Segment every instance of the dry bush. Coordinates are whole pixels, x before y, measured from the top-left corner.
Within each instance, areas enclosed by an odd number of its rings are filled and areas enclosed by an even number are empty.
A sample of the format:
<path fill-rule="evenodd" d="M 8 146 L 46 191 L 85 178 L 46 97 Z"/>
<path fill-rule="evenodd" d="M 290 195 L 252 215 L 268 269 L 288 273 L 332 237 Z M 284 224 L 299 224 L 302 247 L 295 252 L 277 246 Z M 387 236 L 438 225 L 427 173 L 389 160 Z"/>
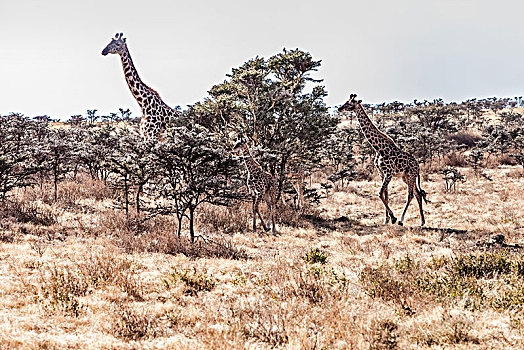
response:
<path fill-rule="evenodd" d="M 76 268 L 86 277 L 93 288 L 97 288 L 109 284 L 117 287 L 128 296 L 136 300 L 142 300 L 145 293 L 144 288 L 138 277 L 137 265 L 132 261 L 126 258 L 122 258 L 111 252 L 97 252 L 84 257 L 81 261 L 77 262 Z"/>
<path fill-rule="evenodd" d="M 344 274 L 338 273 L 333 269 L 317 263 L 313 264 L 302 262 L 298 262 L 294 264 L 281 263 L 273 266 L 268 273 L 266 283 L 262 284 L 263 290 L 267 295 L 284 302 L 291 299 L 298 298 L 313 304 L 318 304 L 327 305 L 335 300 L 339 300 L 344 297 L 349 283 Z"/>
<path fill-rule="evenodd" d="M 445 158 L 444 159 L 443 164 L 445 168 L 447 166 L 452 167 L 464 167 L 468 166 L 468 163 L 463 153 L 453 152 L 452 152 L 443 157 Z"/>
<path fill-rule="evenodd" d="M 243 202 L 239 202 L 230 207 L 215 206 L 210 204 L 202 205 L 199 214 L 199 226 L 206 226 L 211 228 L 214 232 L 230 234 L 241 232 L 245 232 L 250 229 L 251 205 L 250 203 Z"/>
<path fill-rule="evenodd" d="M 144 219 L 132 214 L 127 218 L 124 212 L 116 211 L 109 211 L 104 214 L 99 226 L 96 230 L 94 235 L 107 235 L 112 236 L 117 246 L 121 247 L 125 251 L 129 253 L 136 252 L 154 252 L 173 255 L 182 254 L 194 258 L 206 257 L 211 258 L 221 258 L 238 260 L 249 258 L 244 249 L 235 245 L 232 240 L 225 239 L 220 236 L 212 239 L 201 236 L 197 237 L 196 241 L 192 243 L 189 238 L 183 237 L 178 237 L 175 233 L 176 221 L 173 217 L 160 215 L 148 219 Z"/>
<path fill-rule="evenodd" d="M 205 291 L 210 291 L 215 288 L 217 282 L 215 278 L 214 278 L 208 274 L 207 270 L 197 270 L 195 267 L 191 270 L 180 270 L 175 269 L 167 278 L 163 280 L 165 285 L 168 290 L 175 284 L 179 281 L 183 282 L 186 288 L 184 293 L 192 295 L 196 295 L 200 292 Z"/>
<path fill-rule="evenodd" d="M 511 178 L 518 179 L 524 177 L 524 169 L 520 168 L 513 168 L 507 172 L 506 173 L 506 177 Z"/>
<path fill-rule="evenodd" d="M 482 139 L 480 136 L 467 132 L 462 132 L 450 135 L 449 135 L 444 138 L 448 141 L 456 142 L 455 143 L 459 146 L 464 146 L 468 148 L 472 148 L 473 147 Z"/>
<path fill-rule="evenodd" d="M 113 191 L 101 180 L 96 180 L 84 175 L 79 175 L 76 180 L 69 180 L 61 182 L 58 187 L 57 198 L 58 204 L 68 208 L 75 208 L 78 206 L 78 202 L 85 199 L 92 199 L 97 201 L 101 201 L 113 198 Z"/>
<path fill-rule="evenodd" d="M 370 344 L 369 349 L 376 350 L 392 350 L 398 348 L 398 327 L 396 323 L 390 320 L 383 320 L 379 321 L 377 320 L 372 323 L 370 333 L 366 335 Z"/>
<path fill-rule="evenodd" d="M 154 313 L 146 308 L 140 307 L 133 307 L 127 304 L 119 303 L 112 307 L 111 327 L 109 331 L 118 337 L 128 340 L 137 340 L 145 338 L 152 338 L 160 336 L 163 334 L 163 330 L 160 326 L 160 315 Z"/>
<path fill-rule="evenodd" d="M 440 303 L 463 303 L 466 309 L 477 310 L 487 307 L 498 310 L 507 310 L 524 305 L 524 258 L 517 254 L 502 251 L 496 252 L 463 254 L 452 258 L 434 258 L 426 265 L 407 256 L 402 259 L 396 260 L 395 264 L 385 263 L 377 268 L 365 267 L 360 274 L 360 280 L 364 289 L 369 296 L 387 301 L 391 301 L 410 314 L 417 311 L 414 306 L 418 305 L 422 306 L 427 305 L 428 299 Z"/>
<path fill-rule="evenodd" d="M 268 344 L 273 347 L 278 347 L 284 345 L 289 341 L 289 337 L 292 331 L 292 326 L 291 321 L 293 316 L 282 307 L 280 307 L 279 303 L 271 299 L 258 297 L 250 302 L 241 304 L 236 308 L 232 309 L 232 318 L 238 320 L 236 324 L 246 338 L 253 338 Z"/>
<path fill-rule="evenodd" d="M 51 265 L 41 269 L 38 284 L 35 288 L 34 292 L 36 300 L 43 304 L 43 308 L 53 311 L 60 311 L 70 316 L 78 317 L 83 307 L 77 298 L 87 294 L 90 286 L 88 280 L 76 269 L 66 266 Z"/>
<path fill-rule="evenodd" d="M 13 198 L 4 202 L 1 209 L 1 217 L 17 223 L 32 223 L 33 225 L 46 226 L 51 226 L 57 223 L 57 215 L 52 211 L 50 207 L 44 205 L 40 205 L 36 202 L 27 201 L 23 199 Z"/>
<path fill-rule="evenodd" d="M 508 154 L 497 156 L 498 164 L 503 165 L 508 165 L 513 166 L 518 164 L 515 159 L 515 158 Z"/>
<path fill-rule="evenodd" d="M 71 262 L 66 265 L 39 265 L 39 277 L 36 285 L 32 286 L 37 301 L 43 304 L 44 308 L 54 311 L 60 311 L 67 315 L 78 316 L 83 307 L 78 298 L 86 295 L 98 288 L 108 285 L 115 285 L 130 298 L 137 300 L 143 300 L 144 291 L 137 275 L 137 271 L 133 262 L 123 258 L 119 258 L 114 254 L 105 252 L 83 256 L 79 262 Z"/>
<path fill-rule="evenodd" d="M 462 314 L 452 314 L 448 311 L 445 311 L 440 318 L 432 321 L 428 324 L 418 325 L 418 327 L 414 330 L 413 337 L 417 344 L 430 347 L 434 346 L 467 343 L 478 344 L 480 341 L 471 335 L 471 331 L 473 328 L 474 321 Z"/>

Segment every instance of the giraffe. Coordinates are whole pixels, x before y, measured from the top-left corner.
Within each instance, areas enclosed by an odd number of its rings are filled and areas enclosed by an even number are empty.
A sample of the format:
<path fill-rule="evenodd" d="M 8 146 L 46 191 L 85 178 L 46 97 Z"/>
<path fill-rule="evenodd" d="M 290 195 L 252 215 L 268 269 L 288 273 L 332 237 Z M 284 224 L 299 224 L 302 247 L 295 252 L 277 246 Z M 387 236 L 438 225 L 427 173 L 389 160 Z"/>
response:
<path fill-rule="evenodd" d="M 113 54 L 117 54 L 120 56 L 126 81 L 131 92 L 141 108 L 143 114 L 140 123 L 140 133 L 144 141 L 156 139 L 165 131 L 166 125 L 170 118 L 180 118 L 182 113 L 170 107 L 162 100 L 157 92 L 142 82 L 134 65 L 126 43 L 126 38 L 123 38 L 123 33 L 117 33 L 108 45 L 102 50 L 102 55 Z"/>
<path fill-rule="evenodd" d="M 233 148 L 234 151 L 242 154 L 247 172 L 247 184 L 248 190 L 252 197 L 252 202 L 253 232 L 256 232 L 256 215 L 258 214 L 265 232 L 269 231 L 269 227 L 267 227 L 260 212 L 258 207 L 261 200 L 265 201 L 269 209 L 272 226 L 272 234 L 276 236 L 275 213 L 277 198 L 277 183 L 275 178 L 269 173 L 264 170 L 259 163 L 255 161 L 245 141 L 240 139 Z"/>
<path fill-rule="evenodd" d="M 294 172 L 293 170 L 287 175 L 294 189 L 296 194 L 295 207 L 299 210 L 303 208 L 305 203 L 304 192 L 304 183 L 306 179 L 306 176 L 310 175 L 310 173 L 304 165 L 300 164 L 301 165 L 296 166 Z"/>
<path fill-rule="evenodd" d="M 388 186 L 393 176 L 400 175 L 407 185 L 407 200 L 402 214 L 398 224 L 403 225 L 406 212 L 414 194 L 417 200 L 420 212 L 421 227 L 425 224 L 422 202 L 423 199 L 427 204 L 426 193 L 421 187 L 418 161 L 411 155 L 401 150 L 390 137 L 378 130 L 378 129 L 367 115 L 361 104 L 362 100 L 356 100 L 356 94 L 351 94 L 349 100 L 337 110 L 340 112 L 355 111 L 361 130 L 370 144 L 376 152 L 374 163 L 382 179 L 382 184 L 379 195 L 385 207 L 386 212 L 384 224 L 388 223 L 390 219 L 393 224 L 397 221 L 393 213 L 388 204 Z"/>

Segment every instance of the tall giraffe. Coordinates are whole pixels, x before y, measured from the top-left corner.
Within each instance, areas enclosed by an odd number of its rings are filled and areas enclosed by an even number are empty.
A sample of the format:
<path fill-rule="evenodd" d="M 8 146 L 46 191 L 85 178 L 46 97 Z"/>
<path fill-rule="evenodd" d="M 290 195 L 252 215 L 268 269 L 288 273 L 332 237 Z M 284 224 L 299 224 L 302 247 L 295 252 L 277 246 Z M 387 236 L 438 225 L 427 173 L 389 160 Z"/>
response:
<path fill-rule="evenodd" d="M 241 140 L 233 147 L 234 151 L 242 154 L 247 172 L 247 186 L 252 198 L 253 233 L 256 231 L 256 215 L 258 215 L 266 232 L 270 230 L 266 225 L 258 207 L 261 200 L 263 199 L 266 203 L 270 212 L 270 216 L 272 225 L 272 233 L 276 235 L 275 212 L 277 200 L 277 183 L 275 178 L 269 173 L 264 170 L 261 166 L 253 157 L 245 141 Z"/>
<path fill-rule="evenodd" d="M 146 85 L 140 78 L 131 58 L 126 42 L 126 38 L 123 38 L 123 33 L 117 33 L 108 45 L 102 50 L 102 55 L 113 54 L 118 54 L 121 59 L 126 81 L 131 92 L 141 108 L 143 114 L 140 123 L 140 134 L 145 141 L 157 139 L 165 129 L 169 119 L 174 117 L 177 118 L 181 117 L 181 113 L 170 107 L 162 100 L 157 92 Z"/>
<path fill-rule="evenodd" d="M 386 209 L 385 223 L 389 223 L 390 218 L 393 225 L 397 220 L 388 204 L 388 186 L 393 176 L 397 175 L 401 175 L 408 188 L 407 199 L 402 215 L 398 224 L 403 225 L 405 215 L 414 194 L 417 200 L 420 212 L 421 226 L 425 224 L 422 202 L 423 199 L 427 204 L 426 193 L 421 187 L 420 182 L 419 165 L 415 158 L 411 155 L 401 150 L 390 137 L 378 130 L 378 129 L 367 115 L 361 104 L 362 100 L 356 100 L 356 94 L 351 94 L 349 100 L 337 110 L 340 112 L 355 111 L 360 127 L 366 138 L 376 152 L 374 163 L 383 181 L 379 195 Z"/>

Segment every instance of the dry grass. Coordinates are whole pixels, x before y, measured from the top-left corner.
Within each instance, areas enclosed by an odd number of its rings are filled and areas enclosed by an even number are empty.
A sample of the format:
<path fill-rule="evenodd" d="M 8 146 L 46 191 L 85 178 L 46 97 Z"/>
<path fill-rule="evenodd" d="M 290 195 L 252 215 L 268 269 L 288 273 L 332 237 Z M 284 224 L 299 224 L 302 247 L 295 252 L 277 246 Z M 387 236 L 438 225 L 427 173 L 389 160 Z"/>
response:
<path fill-rule="evenodd" d="M 249 205 L 240 205 L 233 210 L 206 206 L 198 215 L 202 237 L 194 245 L 174 235 L 175 219 L 160 216 L 148 221 L 134 214 L 129 218 L 111 207 L 111 191 L 100 183 L 85 179 L 60 185 L 58 202 L 54 203 L 45 187 L 17 192 L 2 212 L 0 238 L 0 320 L 0 348 L 91 348 L 114 349 L 152 348 L 203 349 L 279 348 L 388 349 L 426 348 L 443 349 L 524 348 L 524 260 L 523 251 L 524 215 L 521 196 L 524 180 L 522 169 L 514 165 L 484 170 L 489 180 L 461 167 L 467 181 L 454 192 L 447 192 L 440 174 L 429 174 L 423 186 L 432 202 L 425 206 L 427 227 L 420 230 L 417 205 L 410 206 L 404 227 L 381 224 L 384 213 L 378 196 L 379 180 L 353 182 L 345 191 L 332 193 L 318 208 L 300 217 L 287 213 L 278 227 L 279 237 L 250 233 Z M 405 190 L 401 180 L 394 180 L 390 186 L 390 203 L 398 216 L 404 206 Z"/>

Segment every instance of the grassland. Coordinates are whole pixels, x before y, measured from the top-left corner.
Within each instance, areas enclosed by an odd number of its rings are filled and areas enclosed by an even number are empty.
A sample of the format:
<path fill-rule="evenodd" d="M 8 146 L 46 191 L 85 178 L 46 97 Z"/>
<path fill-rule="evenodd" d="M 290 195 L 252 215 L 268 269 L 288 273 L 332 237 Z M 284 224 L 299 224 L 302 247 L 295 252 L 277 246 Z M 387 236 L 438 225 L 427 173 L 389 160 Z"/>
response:
<path fill-rule="evenodd" d="M 0 348 L 51 349 L 135 349 L 139 348 L 206 349 L 274 348 L 295 349 L 524 349 L 524 258 L 523 254 L 524 214 L 522 195 L 524 174 L 520 167 L 500 166 L 486 171 L 484 178 L 465 168 L 466 180 L 455 192 L 446 192 L 440 174 L 429 174 L 422 184 L 432 202 L 425 207 L 427 227 L 419 229 L 418 211 L 415 204 L 410 207 L 404 227 L 383 225 L 383 208 L 378 196 L 379 180 L 351 182 L 347 188 L 330 193 L 318 208 L 308 209 L 301 218 L 286 210 L 277 237 L 249 232 L 249 205 L 242 204 L 230 210 L 208 206 L 199 212 L 199 231 L 204 236 L 194 245 L 173 236 L 175 221 L 161 216 L 144 223 L 134 216 L 128 218 L 112 206 L 111 191 L 101 183 L 86 179 L 60 184 L 57 203 L 46 186 L 18 190 L 2 214 L 0 253 Z M 404 184 L 395 179 L 390 186 L 390 199 L 394 213 L 400 213 L 405 199 Z"/>

